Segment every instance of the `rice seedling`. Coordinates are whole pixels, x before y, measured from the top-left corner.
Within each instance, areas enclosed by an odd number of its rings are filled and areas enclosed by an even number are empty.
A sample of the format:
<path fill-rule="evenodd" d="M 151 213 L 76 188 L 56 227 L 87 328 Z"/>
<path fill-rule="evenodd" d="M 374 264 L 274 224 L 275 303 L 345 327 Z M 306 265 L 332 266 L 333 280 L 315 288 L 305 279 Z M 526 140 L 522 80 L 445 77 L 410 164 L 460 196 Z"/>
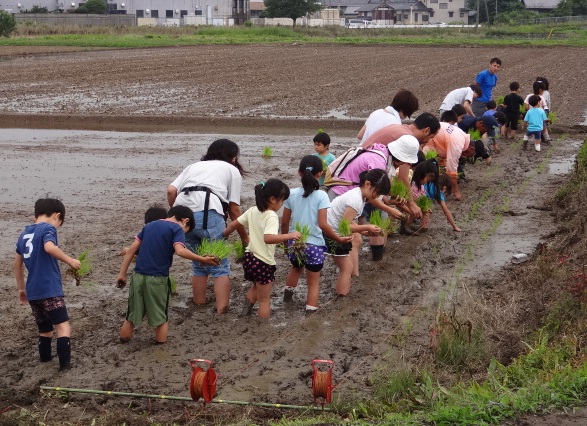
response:
<path fill-rule="evenodd" d="M 558 120 L 558 118 L 555 112 L 549 112 L 547 116 L 547 118 L 550 122 L 550 124 L 555 124 Z"/>
<path fill-rule="evenodd" d="M 481 140 L 481 134 L 479 130 L 475 129 L 471 129 L 468 133 L 470 135 L 471 141 L 480 140 Z"/>
<path fill-rule="evenodd" d="M 265 146 L 262 153 L 262 157 L 266 159 L 271 158 L 273 155 L 273 148 L 269 146 Z"/>
<path fill-rule="evenodd" d="M 197 248 L 196 253 L 201 256 L 211 256 L 215 257 L 218 261 L 222 260 L 226 258 L 231 254 L 233 250 L 233 246 L 225 240 L 215 240 L 203 239 L 199 247 Z"/>
<path fill-rule="evenodd" d="M 297 260 L 298 264 L 304 264 L 306 259 L 306 254 L 305 252 L 306 248 L 306 244 L 310 234 L 310 228 L 306 225 L 302 225 L 298 222 L 295 227 L 295 230 L 301 234 L 300 239 L 295 241 L 289 248 L 290 252 L 292 252 Z"/>
<path fill-rule="evenodd" d="M 499 96 L 496 101 L 497 105 L 503 105 L 504 103 L 504 101 L 505 97 L 503 96 Z"/>
<path fill-rule="evenodd" d="M 75 280 L 77 287 L 81 284 L 83 278 L 87 277 L 91 273 L 92 269 L 91 262 L 91 258 L 89 255 L 89 249 L 84 250 L 76 259 L 80 261 L 81 265 L 79 270 L 69 269 L 67 272 L 72 275 Z"/>
<path fill-rule="evenodd" d="M 410 190 L 408 186 L 404 182 L 397 178 L 393 178 L 391 184 L 390 195 L 398 199 L 408 199 L 410 194 Z"/>
<path fill-rule="evenodd" d="M 236 263 L 241 263 L 244 259 L 246 249 L 247 248 L 243 245 L 241 240 L 237 240 L 232 244 L 234 255 L 235 253 L 235 259 Z"/>
<path fill-rule="evenodd" d="M 427 160 L 434 159 L 438 158 L 438 154 L 436 150 L 428 150 L 425 154 L 426 161 Z"/>
<path fill-rule="evenodd" d="M 426 212 L 431 210 L 433 203 L 426 195 L 422 195 L 415 200 L 416 205 L 423 211 L 421 212 Z"/>
<path fill-rule="evenodd" d="M 370 224 L 374 225 L 380 228 L 383 235 L 386 235 L 395 231 L 395 226 L 391 218 L 383 216 L 381 210 L 374 210 L 371 214 L 369 220 Z"/>
<path fill-rule="evenodd" d="M 350 223 L 347 219 L 343 218 L 342 218 L 339 223 L 337 230 L 338 235 L 342 237 L 344 237 L 352 235 L 352 232 L 350 227 Z"/>
<path fill-rule="evenodd" d="M 173 295 L 177 295 L 177 285 L 178 285 L 177 281 L 174 276 L 169 275 L 171 276 L 169 276 L 171 290 L 171 294 Z"/>

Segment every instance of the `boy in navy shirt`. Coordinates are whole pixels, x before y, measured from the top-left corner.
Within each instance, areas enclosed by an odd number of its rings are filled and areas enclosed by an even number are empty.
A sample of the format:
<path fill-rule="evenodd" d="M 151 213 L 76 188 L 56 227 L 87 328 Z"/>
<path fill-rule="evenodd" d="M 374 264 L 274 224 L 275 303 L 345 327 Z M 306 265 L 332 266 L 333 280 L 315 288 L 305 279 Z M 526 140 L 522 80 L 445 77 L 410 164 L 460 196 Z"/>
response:
<path fill-rule="evenodd" d="M 132 338 L 135 324 L 140 324 L 146 314 L 150 326 L 155 328 L 155 339 L 157 344 L 166 343 L 168 331 L 168 305 L 171 292 L 171 284 L 169 278 L 169 270 L 172 264 L 174 254 L 212 266 L 218 265 L 218 261 L 214 257 L 208 256 L 203 257 L 195 254 L 185 247 L 185 233 L 191 231 L 194 227 L 194 221 L 193 212 L 186 206 L 173 206 L 167 214 L 167 219 L 153 221 L 145 225 L 127 251 L 125 255 L 117 281 L 117 285 L 120 289 L 126 285 L 126 277 L 128 268 L 135 254 L 137 255 L 135 269 L 131 276 L 131 280 L 126 318 L 121 328 L 120 335 L 121 342 L 128 342 Z"/>
<path fill-rule="evenodd" d="M 71 356 L 70 339 L 71 329 L 67 309 L 65 305 L 60 272 L 58 261 L 62 261 L 75 270 L 80 269 L 80 261 L 66 255 L 58 246 L 56 229 L 63 224 L 65 216 L 65 208 L 61 200 L 48 198 L 37 200 L 34 207 L 35 223 L 26 227 L 17 241 L 14 268 L 19 294 L 19 302 L 24 305 L 28 301 L 37 324 L 39 333 L 38 348 L 41 362 L 52 361 L 51 351 L 53 331 L 57 332 L 57 353 L 61 370 L 68 370 L 71 366 L 70 362 Z M 28 271 L 25 288 L 24 271 L 23 264 Z"/>

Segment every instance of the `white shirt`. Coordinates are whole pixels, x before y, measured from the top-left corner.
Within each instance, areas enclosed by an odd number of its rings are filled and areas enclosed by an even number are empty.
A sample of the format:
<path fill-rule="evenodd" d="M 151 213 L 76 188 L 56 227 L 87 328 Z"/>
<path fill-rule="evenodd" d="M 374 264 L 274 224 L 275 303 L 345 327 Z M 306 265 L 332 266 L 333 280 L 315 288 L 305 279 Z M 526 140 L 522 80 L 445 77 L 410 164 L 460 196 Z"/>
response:
<path fill-rule="evenodd" d="M 389 106 L 385 108 L 377 110 L 371 113 L 365 123 L 365 132 L 361 141 L 361 143 L 367 140 L 369 136 L 386 126 L 393 124 L 402 124 L 402 122 L 399 114 L 393 107 Z"/>
<path fill-rule="evenodd" d="M 327 222 L 336 232 L 340 222 L 344 215 L 346 208 L 349 207 L 356 211 L 355 221 L 362 213 L 364 208 L 365 202 L 362 195 L 361 188 L 357 187 L 335 198 L 331 203 L 331 207 L 328 211 L 327 216 Z"/>
<path fill-rule="evenodd" d="M 223 215 L 223 209 L 220 200 L 227 203 L 231 202 L 240 205 L 240 195 L 242 183 L 242 176 L 235 166 L 224 161 L 218 160 L 209 160 L 195 163 L 185 168 L 179 176 L 170 184 L 178 189 L 178 195 L 175 201 L 174 205 L 183 205 L 188 207 L 195 212 L 204 210 L 206 192 L 200 191 L 192 191 L 186 195 L 181 191 L 183 188 L 195 186 L 204 186 L 209 188 L 216 196 L 211 193 L 209 201 L 209 208 Z"/>
<path fill-rule="evenodd" d="M 443 101 L 439 109 L 442 110 L 451 110 L 453 106 L 458 104 L 462 104 L 466 101 L 472 102 L 474 94 L 474 91 L 469 87 L 463 87 L 449 92 Z"/>

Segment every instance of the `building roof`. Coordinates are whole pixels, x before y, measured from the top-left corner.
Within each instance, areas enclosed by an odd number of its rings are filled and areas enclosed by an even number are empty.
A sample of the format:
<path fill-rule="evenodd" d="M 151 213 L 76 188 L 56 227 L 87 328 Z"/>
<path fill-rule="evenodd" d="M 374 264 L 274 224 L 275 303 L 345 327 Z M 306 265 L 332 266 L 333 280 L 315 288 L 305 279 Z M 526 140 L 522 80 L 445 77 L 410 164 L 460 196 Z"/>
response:
<path fill-rule="evenodd" d="M 263 1 L 250 1 L 250 10 L 253 11 L 261 11 L 265 10 L 265 5 Z"/>
<path fill-rule="evenodd" d="M 551 10 L 557 7 L 561 0 L 522 0 L 522 1 L 527 9 L 542 9 Z"/>
<path fill-rule="evenodd" d="M 382 2 L 379 1 L 375 2 L 371 1 L 367 2 L 363 0 L 363 4 L 359 6 L 352 6 L 352 12 L 369 12 L 379 8 L 384 9 L 389 9 L 398 11 L 402 10 L 410 10 L 410 7 L 414 11 L 428 11 L 429 9 L 419 0 L 401 0 L 399 1 L 389 0 Z M 349 6 L 346 11 L 347 15 L 351 7 Z"/>

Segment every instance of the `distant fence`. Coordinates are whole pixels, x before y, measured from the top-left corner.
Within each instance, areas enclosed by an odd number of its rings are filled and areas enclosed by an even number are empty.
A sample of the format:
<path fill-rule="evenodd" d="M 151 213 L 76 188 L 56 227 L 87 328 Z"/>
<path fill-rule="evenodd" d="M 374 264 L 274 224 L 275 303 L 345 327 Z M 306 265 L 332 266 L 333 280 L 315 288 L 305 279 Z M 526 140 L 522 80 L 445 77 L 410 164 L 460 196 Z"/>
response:
<path fill-rule="evenodd" d="M 587 21 L 587 15 L 582 15 L 578 16 L 553 17 L 538 18 L 521 20 L 517 21 L 518 24 L 552 24 L 559 23 L 576 22 L 580 22 Z"/>
<path fill-rule="evenodd" d="M 53 25 L 59 26 L 60 25 L 97 26 L 137 26 L 136 15 L 124 15 L 120 14 L 110 15 L 78 14 L 56 14 L 14 14 L 17 23 L 28 22 L 36 22 L 40 24 Z"/>

